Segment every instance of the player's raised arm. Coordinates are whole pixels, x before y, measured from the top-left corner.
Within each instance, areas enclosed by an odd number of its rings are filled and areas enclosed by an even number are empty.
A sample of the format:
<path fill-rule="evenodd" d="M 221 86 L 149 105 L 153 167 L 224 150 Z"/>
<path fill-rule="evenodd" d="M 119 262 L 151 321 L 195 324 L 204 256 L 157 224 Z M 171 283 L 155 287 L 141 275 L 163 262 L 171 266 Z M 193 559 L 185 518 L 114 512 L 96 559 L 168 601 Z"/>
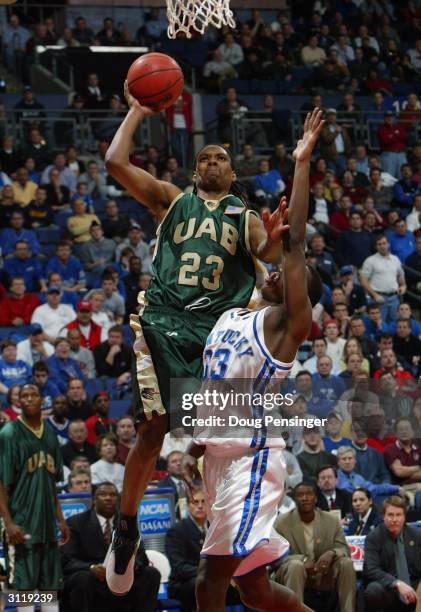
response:
<path fill-rule="evenodd" d="M 284 255 L 282 269 L 283 303 L 282 308 L 274 308 L 265 319 L 265 336 L 269 336 L 277 331 L 283 330 L 280 343 L 275 350 L 279 359 L 289 362 L 294 359 L 297 348 L 301 342 L 307 338 L 312 320 L 312 307 L 309 297 L 309 287 L 311 279 L 311 272 L 307 269 L 305 259 L 305 239 L 309 200 L 309 176 L 311 156 L 323 123 L 322 112 L 316 108 L 305 120 L 303 137 L 297 144 L 294 154 L 296 160 L 292 192 L 288 212 L 289 232 L 284 235 L 283 242 Z"/>
<path fill-rule="evenodd" d="M 125 96 L 129 107 L 129 111 L 114 137 L 107 152 L 105 160 L 107 171 L 114 178 L 141 203 L 149 207 L 159 220 L 165 216 L 165 212 L 171 202 L 182 190 L 168 182 L 157 180 L 147 172 L 131 164 L 129 160 L 130 148 L 135 132 L 140 122 L 147 116 L 154 114 L 149 108 L 142 107 L 136 99 L 129 93 L 126 80 L 125 85 Z"/>

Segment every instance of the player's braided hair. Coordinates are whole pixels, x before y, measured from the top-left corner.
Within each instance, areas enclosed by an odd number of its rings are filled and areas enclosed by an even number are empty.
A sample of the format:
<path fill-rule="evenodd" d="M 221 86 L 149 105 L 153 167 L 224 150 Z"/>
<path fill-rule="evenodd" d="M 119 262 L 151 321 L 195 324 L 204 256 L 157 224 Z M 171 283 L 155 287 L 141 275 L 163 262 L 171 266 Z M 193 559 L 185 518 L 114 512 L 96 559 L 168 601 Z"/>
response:
<path fill-rule="evenodd" d="M 229 191 L 231 194 L 240 199 L 247 208 L 249 207 L 247 196 L 247 190 L 244 184 L 237 180 L 236 180 L 231 183 Z M 217 144 L 217 146 L 223 149 L 229 157 L 231 168 L 234 172 L 236 171 L 235 164 L 234 160 L 229 150 L 223 145 Z M 196 168 L 199 156 L 204 149 L 211 145 L 208 144 L 199 151 L 196 156 L 194 162 L 194 168 Z M 197 196 L 197 186 L 195 182 L 193 190 L 193 194 Z"/>

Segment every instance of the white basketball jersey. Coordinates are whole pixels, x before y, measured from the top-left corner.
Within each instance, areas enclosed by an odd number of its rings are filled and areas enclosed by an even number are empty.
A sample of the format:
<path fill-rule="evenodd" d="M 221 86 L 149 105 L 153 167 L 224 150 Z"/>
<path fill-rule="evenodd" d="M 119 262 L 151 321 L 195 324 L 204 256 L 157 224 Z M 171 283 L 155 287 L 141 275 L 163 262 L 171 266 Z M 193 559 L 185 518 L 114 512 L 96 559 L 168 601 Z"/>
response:
<path fill-rule="evenodd" d="M 218 391 L 218 404 L 198 410 L 198 416 L 203 417 L 225 419 L 226 430 L 211 423 L 195 433 L 196 442 L 206 445 L 208 451 L 220 454 L 230 454 L 230 449 L 276 447 L 281 448 L 285 446 L 282 438 L 279 434 L 279 428 L 273 429 L 270 436 L 265 423 L 269 414 L 275 414 L 280 419 L 279 405 L 269 406 L 265 392 L 271 380 L 287 377 L 294 363 L 284 363 L 272 357 L 265 343 L 263 322 L 267 308 L 257 311 L 241 309 L 231 309 L 220 317 L 208 337 L 203 356 L 204 365 L 202 390 Z M 221 408 L 219 395 L 224 395 L 227 403 Z M 260 419 L 262 426 L 255 426 Z"/>

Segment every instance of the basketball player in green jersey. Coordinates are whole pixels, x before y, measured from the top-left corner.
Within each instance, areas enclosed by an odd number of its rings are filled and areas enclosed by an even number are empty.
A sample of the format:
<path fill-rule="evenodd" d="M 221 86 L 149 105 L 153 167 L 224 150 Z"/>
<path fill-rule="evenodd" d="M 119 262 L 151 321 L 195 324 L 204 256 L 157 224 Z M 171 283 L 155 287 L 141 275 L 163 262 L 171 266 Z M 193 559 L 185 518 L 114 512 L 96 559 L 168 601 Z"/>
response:
<path fill-rule="evenodd" d="M 56 482 L 63 480 L 62 471 L 63 466 L 61 453 L 56 436 L 51 428 L 43 423 L 41 407 L 42 399 L 38 388 L 30 383 L 21 387 L 20 398 L 22 413 L 15 421 L 7 423 L 0 432 L 0 514 L 4 520 L 6 535 L 6 561 L 9 587 L 18 591 L 56 591 L 61 589 L 63 584 L 60 557 L 57 538 L 57 521 L 61 531 L 61 543 L 67 543 L 69 531 L 61 510 L 56 493 Z M 42 612 L 58 612 L 58 603 L 42 603 Z M 32 612 L 34 607 L 17 607 L 18 611 Z"/>
<path fill-rule="evenodd" d="M 134 347 L 136 366 L 134 374 L 134 401 L 137 413 L 137 438 L 126 462 L 119 520 L 107 566 L 107 580 L 110 590 L 116 594 L 125 594 L 132 586 L 135 554 L 138 543 L 137 510 L 145 489 L 149 482 L 169 424 L 171 379 L 200 378 L 202 354 L 206 339 L 219 316 L 230 308 L 247 306 L 256 283 L 254 257 L 269 262 L 279 262 L 281 255 L 281 233 L 289 226 L 283 226 L 283 208 L 265 216 L 262 222 L 232 191 L 236 177 L 231 156 L 219 145 L 206 145 L 197 156 L 193 177 L 195 189 L 193 194 L 184 194 L 176 185 L 156 179 L 146 172 L 130 163 L 129 156 L 132 139 L 140 121 L 153 113 L 131 97 L 125 82 L 125 91 L 129 112 L 113 139 L 106 156 L 107 171 L 134 197 L 148 207 L 159 223 L 154 260 L 154 277 L 145 295 L 138 296 L 141 307 L 139 317 L 131 315 L 131 324 L 136 336 Z"/>

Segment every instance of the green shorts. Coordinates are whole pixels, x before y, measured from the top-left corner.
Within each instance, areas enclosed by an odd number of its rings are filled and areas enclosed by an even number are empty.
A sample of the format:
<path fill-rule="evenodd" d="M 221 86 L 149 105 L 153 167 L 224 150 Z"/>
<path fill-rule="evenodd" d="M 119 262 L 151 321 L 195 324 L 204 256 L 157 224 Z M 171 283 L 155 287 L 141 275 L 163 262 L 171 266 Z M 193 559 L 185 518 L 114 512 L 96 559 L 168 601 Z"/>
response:
<path fill-rule="evenodd" d="M 151 418 L 153 413 L 173 415 L 174 409 L 170 400 L 172 379 L 193 379 L 200 381 L 203 365 L 203 352 L 207 338 L 216 321 L 215 317 L 198 313 L 194 314 L 163 307 L 157 307 L 147 305 L 140 318 L 131 316 L 131 324 L 136 336 L 134 346 L 135 358 L 133 377 L 133 390 L 135 410 L 135 418 L 138 423 L 145 418 Z"/>
<path fill-rule="evenodd" d="M 6 558 L 6 566 L 8 577 L 8 585 L 10 589 L 17 590 L 31 590 L 57 591 L 63 588 L 63 581 L 60 555 L 57 541 L 47 543 L 13 545 L 7 544 L 5 548 Z"/>

